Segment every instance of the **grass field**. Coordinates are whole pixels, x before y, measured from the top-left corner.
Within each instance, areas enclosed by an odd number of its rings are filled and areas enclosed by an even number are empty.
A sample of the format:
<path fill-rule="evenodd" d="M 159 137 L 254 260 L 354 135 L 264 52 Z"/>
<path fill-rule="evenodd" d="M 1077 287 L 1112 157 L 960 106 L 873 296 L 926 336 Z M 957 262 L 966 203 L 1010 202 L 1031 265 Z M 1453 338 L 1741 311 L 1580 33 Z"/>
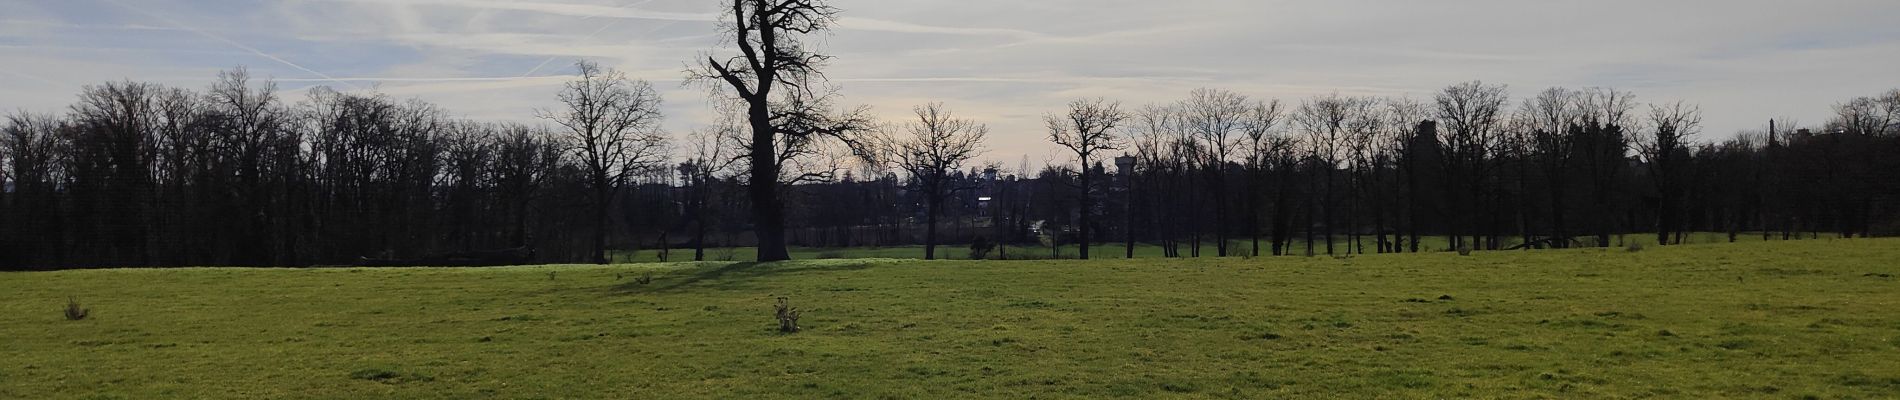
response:
<path fill-rule="evenodd" d="M 1819 240 L 1668 247 L 1632 252 L 1621 249 L 1307 258 L 1080 261 L 955 261 L 833 260 L 762 264 L 663 264 L 446 269 L 185 269 L 0 273 L 0 399 L 607 398 L 1643 398 L 1895 398 L 1900 386 L 1900 240 Z M 805 311 L 802 334 L 775 334 L 771 302 L 783 295 Z M 92 309 L 90 319 L 67 322 L 60 313 L 70 295 Z M 657 275 L 650 285 L 632 282 L 647 271 Z"/>

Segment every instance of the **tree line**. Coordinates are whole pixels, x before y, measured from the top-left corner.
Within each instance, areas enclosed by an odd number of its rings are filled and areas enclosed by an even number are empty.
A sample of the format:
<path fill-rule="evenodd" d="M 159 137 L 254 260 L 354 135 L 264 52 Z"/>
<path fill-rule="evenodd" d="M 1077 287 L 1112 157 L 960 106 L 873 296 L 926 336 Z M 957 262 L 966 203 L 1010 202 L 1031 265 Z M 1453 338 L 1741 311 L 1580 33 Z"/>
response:
<path fill-rule="evenodd" d="M 201 90 L 126 81 L 87 86 L 65 113 L 11 113 L 0 131 L 0 268 L 229 265 L 260 266 L 461 262 L 611 262 L 637 250 L 699 260 L 731 259 L 717 249 L 753 245 L 761 262 L 790 259 L 788 248 L 923 245 L 925 258 L 937 258 L 939 245 L 1029 245 L 1090 258 L 1089 247 L 1117 241 L 1130 257 L 1136 242 L 1157 245 L 1167 257 L 1345 254 L 1612 246 L 1612 236 L 1643 232 L 1654 244 L 1681 244 L 1690 232 L 1723 232 L 1730 238 L 1866 237 L 1899 231 L 1900 90 L 1846 100 L 1819 126 L 1774 119 L 1763 129 L 1718 140 L 1703 139 L 1700 108 L 1684 102 L 1641 103 L 1629 92 L 1603 88 L 1550 88 L 1516 99 L 1505 86 L 1475 81 L 1451 85 L 1425 99 L 1327 95 L 1282 102 L 1219 89 L 1196 89 L 1182 99 L 1129 107 L 1110 99 L 1080 99 L 1046 116 L 1043 135 L 1071 158 L 1038 164 L 981 163 L 990 129 L 940 103 L 919 105 L 899 121 L 881 121 L 866 107 L 846 105 L 821 71 L 833 58 L 811 45 L 839 16 L 826 2 L 806 0 L 726 0 L 724 56 L 712 51 L 687 77 L 709 88 L 722 119 L 688 133 L 662 131 L 661 98 L 648 83 L 584 61 L 537 123 L 491 123 L 459 119 L 424 101 L 318 87 L 293 100 L 238 67 Z"/>

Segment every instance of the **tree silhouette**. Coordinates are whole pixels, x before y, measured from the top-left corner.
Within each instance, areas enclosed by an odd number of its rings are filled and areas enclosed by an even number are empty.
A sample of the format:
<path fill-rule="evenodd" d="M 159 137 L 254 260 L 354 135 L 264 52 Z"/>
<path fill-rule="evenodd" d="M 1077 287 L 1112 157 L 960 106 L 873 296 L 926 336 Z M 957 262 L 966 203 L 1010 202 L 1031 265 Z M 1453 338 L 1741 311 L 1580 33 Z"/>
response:
<path fill-rule="evenodd" d="M 880 140 L 878 155 L 887 159 L 885 161 L 906 172 L 915 181 L 914 190 L 925 197 L 926 230 L 924 240 L 925 260 L 935 260 L 938 242 L 937 226 L 947 198 L 955 192 L 975 189 L 975 185 L 965 185 L 954 181 L 951 175 L 963 169 L 965 164 L 981 154 L 983 142 L 989 128 L 970 120 L 956 118 L 940 103 L 932 103 L 912 109 L 918 119 L 903 126 L 905 133 L 892 135 Z"/>
<path fill-rule="evenodd" d="M 1111 133 L 1129 117 L 1120 109 L 1119 103 L 1098 98 L 1091 100 L 1077 100 L 1070 103 L 1067 113 L 1062 115 L 1046 115 L 1044 119 L 1050 141 L 1068 150 L 1075 155 L 1081 166 L 1077 171 L 1079 184 L 1075 186 L 1079 203 L 1078 234 L 1079 258 L 1089 259 L 1090 235 L 1093 210 L 1092 187 L 1092 174 L 1089 165 L 1097 154 L 1106 151 L 1120 150 L 1122 144 L 1120 138 Z"/>
<path fill-rule="evenodd" d="M 565 109 L 540 111 L 541 117 L 564 128 L 572 151 L 585 173 L 588 186 L 592 193 L 594 261 L 600 265 L 610 262 L 607 250 L 608 214 L 615 193 L 627 177 L 664 160 L 665 138 L 658 128 L 661 120 L 659 95 L 646 82 L 630 80 L 623 73 L 584 61 L 577 64 L 578 78 L 566 84 L 559 98 Z"/>

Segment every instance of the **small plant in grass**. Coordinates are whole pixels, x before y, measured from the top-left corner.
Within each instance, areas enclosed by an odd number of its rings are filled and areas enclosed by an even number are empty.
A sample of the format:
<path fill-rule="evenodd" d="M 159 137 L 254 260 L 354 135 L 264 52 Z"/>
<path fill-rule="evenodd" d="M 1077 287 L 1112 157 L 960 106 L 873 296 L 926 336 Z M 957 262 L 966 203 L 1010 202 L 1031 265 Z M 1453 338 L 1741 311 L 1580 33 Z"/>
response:
<path fill-rule="evenodd" d="M 82 320 L 88 317 L 90 311 L 88 308 L 84 308 L 73 298 L 69 296 L 69 301 L 64 311 L 64 315 L 67 320 L 74 321 Z"/>
<path fill-rule="evenodd" d="M 775 309 L 776 318 L 779 323 L 779 332 L 784 333 L 796 333 L 800 331 L 797 322 L 801 314 L 800 310 L 789 305 L 789 298 L 785 297 L 778 297 Z"/>
<path fill-rule="evenodd" d="M 546 275 L 549 281 L 551 281 L 556 280 L 557 272 L 555 271 L 547 271 Z"/>
<path fill-rule="evenodd" d="M 645 272 L 639 277 L 635 279 L 636 284 L 645 285 L 650 284 L 653 280 L 653 274 L 650 272 Z"/>

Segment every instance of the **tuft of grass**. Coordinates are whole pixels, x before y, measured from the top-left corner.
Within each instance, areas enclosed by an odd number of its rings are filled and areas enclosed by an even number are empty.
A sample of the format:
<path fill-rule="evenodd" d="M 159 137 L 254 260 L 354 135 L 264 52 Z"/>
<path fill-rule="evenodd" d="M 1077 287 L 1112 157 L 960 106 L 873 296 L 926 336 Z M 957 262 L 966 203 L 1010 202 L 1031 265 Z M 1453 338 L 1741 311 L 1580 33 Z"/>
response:
<path fill-rule="evenodd" d="M 798 308 L 791 306 L 787 297 L 779 297 L 775 306 L 775 317 L 778 322 L 778 332 L 783 333 L 797 333 L 802 329 L 797 325 L 802 313 Z"/>
<path fill-rule="evenodd" d="M 69 296 L 69 300 L 64 310 L 64 317 L 70 321 L 77 321 L 86 319 L 90 314 L 90 309 L 82 307 L 75 298 Z"/>

